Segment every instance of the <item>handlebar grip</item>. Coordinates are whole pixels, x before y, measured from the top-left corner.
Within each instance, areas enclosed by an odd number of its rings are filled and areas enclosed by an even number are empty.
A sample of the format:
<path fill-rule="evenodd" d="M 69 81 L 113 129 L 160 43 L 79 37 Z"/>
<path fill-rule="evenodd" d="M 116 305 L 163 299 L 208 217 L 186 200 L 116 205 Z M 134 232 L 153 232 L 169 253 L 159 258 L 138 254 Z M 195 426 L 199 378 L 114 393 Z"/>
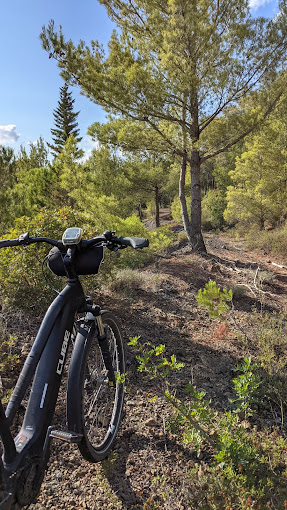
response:
<path fill-rule="evenodd" d="M 135 249 L 141 249 L 149 246 L 149 240 L 145 238 L 131 237 L 120 237 L 116 240 L 123 246 L 129 246 Z"/>
<path fill-rule="evenodd" d="M 1 240 L 0 243 L 0 248 L 10 247 L 17 246 L 20 244 L 19 239 L 14 239 L 10 240 Z"/>

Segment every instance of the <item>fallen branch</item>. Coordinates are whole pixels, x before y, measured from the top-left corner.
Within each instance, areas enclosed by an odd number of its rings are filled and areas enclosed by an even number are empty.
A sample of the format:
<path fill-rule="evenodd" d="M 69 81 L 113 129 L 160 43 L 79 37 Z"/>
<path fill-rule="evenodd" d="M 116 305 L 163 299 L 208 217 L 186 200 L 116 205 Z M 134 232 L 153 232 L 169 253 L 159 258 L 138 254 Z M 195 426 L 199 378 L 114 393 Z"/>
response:
<path fill-rule="evenodd" d="M 286 269 L 286 266 L 278 264 L 274 262 L 271 263 L 271 264 L 277 267 L 281 268 Z"/>

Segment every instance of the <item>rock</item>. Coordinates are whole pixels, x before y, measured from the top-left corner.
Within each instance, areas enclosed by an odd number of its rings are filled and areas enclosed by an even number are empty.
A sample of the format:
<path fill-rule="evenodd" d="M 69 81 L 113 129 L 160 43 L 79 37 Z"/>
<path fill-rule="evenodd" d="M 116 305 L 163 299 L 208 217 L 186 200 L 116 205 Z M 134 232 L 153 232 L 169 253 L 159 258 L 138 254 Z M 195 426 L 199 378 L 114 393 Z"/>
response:
<path fill-rule="evenodd" d="M 153 418 L 150 418 L 144 422 L 144 425 L 151 428 L 155 427 L 159 426 L 158 425 L 157 421 Z"/>

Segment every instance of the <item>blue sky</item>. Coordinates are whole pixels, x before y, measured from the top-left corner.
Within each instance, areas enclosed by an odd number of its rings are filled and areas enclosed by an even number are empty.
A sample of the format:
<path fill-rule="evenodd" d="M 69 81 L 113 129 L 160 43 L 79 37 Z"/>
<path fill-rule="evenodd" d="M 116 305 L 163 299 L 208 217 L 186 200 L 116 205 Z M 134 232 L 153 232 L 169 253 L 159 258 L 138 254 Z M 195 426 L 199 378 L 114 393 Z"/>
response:
<path fill-rule="evenodd" d="M 93 39 L 106 44 L 114 27 L 112 23 L 107 16 L 104 7 L 99 4 L 97 0 L 27 0 L 6 1 L 2 3 L 0 22 L 0 67 L 1 71 L 0 88 L 0 144 L 11 146 L 17 151 L 21 144 L 26 147 L 41 137 L 46 141 L 51 141 L 50 130 L 54 122 L 53 111 L 57 106 L 59 95 L 59 89 L 63 84 L 55 61 L 48 58 L 48 54 L 42 49 L 39 37 L 42 25 L 47 25 L 50 19 L 54 19 L 56 26 L 62 25 L 65 38 L 71 38 L 75 43 L 82 39 L 88 43 Z M 80 112 L 78 119 L 79 126 L 83 139 L 82 146 L 87 151 L 91 150 L 92 144 L 86 134 L 88 126 L 95 121 L 104 121 L 105 115 L 101 108 L 81 96 L 78 89 L 71 89 L 75 100 L 75 110 Z M 277 11 L 277 0 L 250 0 L 250 5 L 255 15 L 273 17 Z"/>

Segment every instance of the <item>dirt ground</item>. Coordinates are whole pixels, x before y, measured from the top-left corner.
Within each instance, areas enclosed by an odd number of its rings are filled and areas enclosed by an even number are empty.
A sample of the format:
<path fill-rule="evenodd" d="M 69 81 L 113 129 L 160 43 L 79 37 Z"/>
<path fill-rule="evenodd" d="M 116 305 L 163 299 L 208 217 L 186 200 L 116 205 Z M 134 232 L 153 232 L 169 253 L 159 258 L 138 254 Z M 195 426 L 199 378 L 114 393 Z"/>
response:
<path fill-rule="evenodd" d="M 206 241 L 209 257 L 201 257 L 192 253 L 186 245 L 159 258 L 153 264 L 141 270 L 142 280 L 137 287 L 118 294 L 107 291 L 97 296 L 101 307 L 111 309 L 120 321 L 125 341 L 136 335 L 156 345 L 165 343 L 168 355 L 174 354 L 185 366 L 181 373 L 173 375 L 172 386 L 180 393 L 186 382 L 191 381 L 212 399 L 214 407 L 220 410 L 227 408 L 232 392 L 235 365 L 242 356 L 242 347 L 232 326 L 226 335 L 217 335 L 216 325 L 198 305 L 194 295 L 210 280 L 215 280 L 218 284 L 234 291 L 234 320 L 252 336 L 253 321 L 252 314 L 255 309 L 286 310 L 287 269 L 280 260 L 269 259 L 266 255 L 249 252 L 244 247 L 243 242 L 231 240 L 223 235 L 207 234 Z M 168 429 L 169 411 L 160 399 L 150 402 L 158 390 L 155 384 L 147 380 L 138 372 L 134 351 L 127 346 L 127 362 L 128 368 L 124 415 L 120 431 L 113 451 L 109 459 L 100 464 L 90 464 L 82 459 L 76 447 L 54 442 L 48 469 L 38 501 L 30 506 L 31 510 L 58 509 L 136 509 L 151 510 L 157 508 L 172 510 L 188 510 L 189 485 L 188 472 L 198 460 L 191 447 L 186 447 Z"/>

